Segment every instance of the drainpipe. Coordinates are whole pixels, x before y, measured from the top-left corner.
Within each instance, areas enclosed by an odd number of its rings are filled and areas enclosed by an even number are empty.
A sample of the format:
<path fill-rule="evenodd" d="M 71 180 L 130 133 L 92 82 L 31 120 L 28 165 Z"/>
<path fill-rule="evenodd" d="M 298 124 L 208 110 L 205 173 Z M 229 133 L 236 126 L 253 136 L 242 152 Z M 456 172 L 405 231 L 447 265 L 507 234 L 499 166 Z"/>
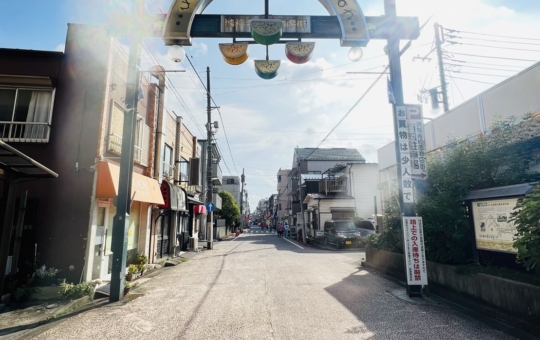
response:
<path fill-rule="evenodd" d="M 349 192 L 354 199 L 355 209 L 355 216 L 359 217 L 358 216 L 357 209 L 356 210 L 357 205 L 355 192 L 353 193 L 352 185 L 353 179 L 353 175 L 351 171 L 353 165 L 351 164 L 349 164 Z"/>
<path fill-rule="evenodd" d="M 181 185 L 181 151 L 182 147 L 181 142 L 182 141 L 181 136 L 181 132 L 182 118 L 181 116 L 177 116 L 176 121 L 176 125 L 175 148 L 175 152 L 174 175 L 174 184 L 177 185 Z"/>

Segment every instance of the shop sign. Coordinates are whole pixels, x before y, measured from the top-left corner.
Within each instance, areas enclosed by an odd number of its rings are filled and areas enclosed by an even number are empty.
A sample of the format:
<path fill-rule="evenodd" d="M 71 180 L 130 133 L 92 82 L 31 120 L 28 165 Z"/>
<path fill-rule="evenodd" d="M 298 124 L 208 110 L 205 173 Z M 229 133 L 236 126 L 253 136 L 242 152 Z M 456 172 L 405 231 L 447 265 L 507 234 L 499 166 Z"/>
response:
<path fill-rule="evenodd" d="M 247 33 L 251 33 L 251 21 L 255 19 L 265 19 L 265 15 L 223 15 L 221 22 L 221 32 L 226 33 L 224 32 L 230 33 L 235 32 L 240 33 L 242 32 Z M 283 21 L 283 33 L 311 33 L 311 20 L 310 16 L 296 16 L 274 15 L 270 15 L 268 19 L 278 19 Z"/>
<path fill-rule="evenodd" d="M 407 108 L 408 127 L 409 146 L 411 165 L 411 176 L 416 179 L 425 179 L 427 176 L 427 164 L 426 145 L 424 129 L 422 105 L 408 105 Z"/>
<path fill-rule="evenodd" d="M 402 199 L 404 203 L 414 203 L 412 173 L 411 158 L 409 144 L 409 138 L 408 119 L 407 110 L 408 106 L 396 106 L 395 109 L 396 118 L 398 126 L 398 143 L 400 167 L 397 168 L 401 170 L 401 181 L 400 185 L 402 193 Z"/>
<path fill-rule="evenodd" d="M 408 285 L 428 285 L 427 268 L 427 263 L 425 255 L 424 239 L 423 230 L 422 217 L 403 217 L 402 224 L 403 228 L 404 244 L 405 244 L 404 251 L 406 262 L 406 272 Z"/>

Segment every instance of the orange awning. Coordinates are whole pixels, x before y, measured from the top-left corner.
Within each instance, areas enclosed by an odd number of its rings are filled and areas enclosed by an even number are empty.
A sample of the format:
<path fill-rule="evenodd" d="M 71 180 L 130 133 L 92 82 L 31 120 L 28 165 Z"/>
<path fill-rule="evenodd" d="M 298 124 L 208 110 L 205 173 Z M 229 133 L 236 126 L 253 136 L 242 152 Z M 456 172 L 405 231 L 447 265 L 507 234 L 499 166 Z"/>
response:
<path fill-rule="evenodd" d="M 131 196 L 134 201 L 163 205 L 164 203 L 159 184 L 156 180 L 133 172 Z M 120 170 L 119 166 L 106 162 L 98 162 L 98 180 L 96 194 L 96 198 L 113 198 L 118 195 L 119 179 Z"/>

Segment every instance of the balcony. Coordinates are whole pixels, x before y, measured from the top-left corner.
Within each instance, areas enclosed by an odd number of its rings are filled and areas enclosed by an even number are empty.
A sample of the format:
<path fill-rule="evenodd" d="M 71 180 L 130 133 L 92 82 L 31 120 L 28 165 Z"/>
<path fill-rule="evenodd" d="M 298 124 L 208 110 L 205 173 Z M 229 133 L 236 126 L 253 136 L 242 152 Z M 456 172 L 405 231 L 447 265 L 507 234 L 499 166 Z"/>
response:
<path fill-rule="evenodd" d="M 5 142 L 18 143 L 48 143 L 50 135 L 50 127 L 48 123 L 30 122 L 10 122 L 4 121 L 0 123 L 0 139 Z"/>
<path fill-rule="evenodd" d="M 148 152 L 147 147 L 143 146 L 135 145 L 134 150 L 134 160 L 136 164 L 139 164 L 144 166 L 148 166 Z M 109 134 L 108 152 L 109 151 L 118 155 L 121 155 L 122 143 L 122 137 L 115 134 Z"/>
<path fill-rule="evenodd" d="M 319 193 L 329 194 L 330 193 L 346 193 L 347 191 L 347 178 L 343 176 L 343 177 L 334 178 L 330 179 L 324 179 L 319 182 Z"/>

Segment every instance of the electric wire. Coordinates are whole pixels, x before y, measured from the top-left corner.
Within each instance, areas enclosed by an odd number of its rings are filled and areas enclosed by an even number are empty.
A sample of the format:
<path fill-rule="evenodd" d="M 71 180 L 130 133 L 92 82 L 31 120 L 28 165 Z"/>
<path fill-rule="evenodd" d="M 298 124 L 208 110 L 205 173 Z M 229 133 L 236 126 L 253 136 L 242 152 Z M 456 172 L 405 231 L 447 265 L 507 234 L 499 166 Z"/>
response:
<path fill-rule="evenodd" d="M 483 76 L 500 77 L 510 77 L 510 75 L 506 75 L 490 74 L 483 73 L 467 72 L 451 70 L 446 70 L 449 72 L 462 74 L 479 75 Z"/>
<path fill-rule="evenodd" d="M 511 60 L 529 62 L 539 62 L 536 60 L 527 59 L 509 58 L 505 57 L 489 56 L 480 55 L 472 54 L 461 53 L 449 52 L 444 52 L 453 55 L 459 55 L 477 57 L 483 58 L 498 59 Z"/>
<path fill-rule="evenodd" d="M 218 112 L 223 129 L 225 138 L 234 168 L 236 172 L 237 177 L 239 173 L 236 167 L 236 166 L 228 138 L 220 109 L 218 106 L 210 93 L 208 93 L 208 90 L 205 85 L 190 59 L 186 58 L 197 76 L 201 83 L 203 87 L 207 92 L 210 97 L 210 98 Z"/>
<path fill-rule="evenodd" d="M 482 33 L 467 31 L 458 30 L 447 28 L 443 28 L 443 29 L 452 33 L 462 33 L 469 34 L 486 36 L 497 37 L 506 38 L 517 39 L 535 41 L 540 41 L 540 39 L 536 38 L 519 37 L 502 35 L 498 35 Z"/>
<path fill-rule="evenodd" d="M 462 39 L 479 41 L 494 42 L 499 43 L 516 44 L 534 46 L 540 46 L 540 43 L 536 44 L 536 43 L 523 42 L 509 41 L 505 41 L 489 39 L 475 38 L 459 36 L 455 35 L 445 34 L 445 38 L 446 37 L 450 39 Z"/>
<path fill-rule="evenodd" d="M 453 62 L 464 63 L 476 65 L 491 66 L 509 67 L 518 68 L 521 70 L 525 67 L 521 66 L 513 65 L 507 65 L 499 64 L 474 62 L 471 61 L 454 59 L 454 58 L 445 57 L 446 60 L 449 60 Z"/>
<path fill-rule="evenodd" d="M 481 81 L 465 78 L 452 76 L 452 78 L 457 79 L 468 81 L 479 83 L 492 85 L 496 85 L 496 83 L 486 82 L 485 81 Z"/>
<path fill-rule="evenodd" d="M 484 45 L 480 44 L 464 43 L 447 40 L 446 42 L 452 45 L 459 45 L 472 46 L 488 48 L 504 49 L 509 50 L 519 51 L 536 52 L 540 52 L 540 50 L 523 49 L 519 48 L 510 47 L 498 46 Z"/>
<path fill-rule="evenodd" d="M 477 66 L 472 66 L 464 65 L 449 63 L 445 63 L 445 65 L 449 66 L 462 67 L 479 69 L 490 70 L 500 71 L 509 72 L 519 72 L 518 70 L 514 70 L 497 68 L 492 68 Z"/>

